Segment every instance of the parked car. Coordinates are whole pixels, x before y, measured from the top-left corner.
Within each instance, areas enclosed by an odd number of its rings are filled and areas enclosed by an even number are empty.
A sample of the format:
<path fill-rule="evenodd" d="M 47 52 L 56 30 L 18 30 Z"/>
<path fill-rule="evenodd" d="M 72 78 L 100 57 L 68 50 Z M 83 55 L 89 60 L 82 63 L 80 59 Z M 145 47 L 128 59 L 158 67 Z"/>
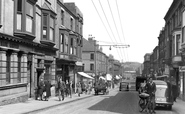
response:
<path fill-rule="evenodd" d="M 119 90 L 122 91 L 123 90 L 127 91 L 132 90 L 136 90 L 135 85 L 135 81 L 133 80 L 126 80 L 121 82 L 120 83 Z"/>
<path fill-rule="evenodd" d="M 129 83 L 127 82 L 120 82 L 119 91 L 124 91 L 122 90 L 127 91 L 129 90 Z"/>
<path fill-rule="evenodd" d="M 163 106 L 169 109 L 170 110 L 172 109 L 173 101 L 174 103 L 172 92 L 172 91 L 170 86 L 171 85 L 166 82 L 161 80 L 153 80 L 153 81 L 156 85 L 156 89 L 155 98 L 156 106 Z"/>

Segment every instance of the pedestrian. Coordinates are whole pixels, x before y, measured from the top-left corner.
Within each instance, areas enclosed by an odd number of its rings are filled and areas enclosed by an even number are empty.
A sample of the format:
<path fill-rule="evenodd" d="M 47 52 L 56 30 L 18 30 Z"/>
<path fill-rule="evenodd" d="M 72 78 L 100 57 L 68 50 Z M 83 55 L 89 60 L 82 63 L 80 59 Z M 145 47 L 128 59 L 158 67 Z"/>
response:
<path fill-rule="evenodd" d="M 59 101 L 61 101 L 61 97 L 62 95 L 62 100 L 64 100 L 64 95 L 66 87 L 66 85 L 64 81 L 63 81 L 61 77 L 59 80 L 58 86 L 59 88 Z"/>
<path fill-rule="evenodd" d="M 66 80 L 66 87 L 65 94 L 66 92 L 66 97 L 70 96 L 69 95 L 70 84 L 68 80 Z"/>
<path fill-rule="evenodd" d="M 146 93 L 149 94 L 150 99 L 152 104 L 152 107 L 150 107 L 149 106 L 149 113 L 152 113 L 150 111 L 152 110 L 154 114 L 155 112 L 156 114 L 155 109 L 155 96 L 156 88 L 156 84 L 153 82 L 152 77 L 150 77 L 148 82 L 145 87 L 146 89 Z M 150 108 L 151 108 L 152 108 L 151 110 Z"/>
<path fill-rule="evenodd" d="M 45 91 L 45 87 L 44 80 L 43 78 L 40 78 L 39 85 L 39 100 L 43 100 L 42 95 L 43 97 L 43 92 Z"/>
<path fill-rule="evenodd" d="M 81 84 L 80 81 L 76 84 L 78 96 L 80 97 L 80 95 L 82 92 Z"/>
<path fill-rule="evenodd" d="M 50 90 L 52 86 L 49 80 L 47 80 L 45 81 L 45 85 L 46 93 L 45 100 L 48 101 L 50 96 L 51 96 L 51 90 Z"/>
<path fill-rule="evenodd" d="M 73 89 L 72 85 L 73 87 L 73 81 L 70 81 L 69 86 L 70 84 L 69 91 L 70 98 L 72 98 Z"/>
<path fill-rule="evenodd" d="M 88 84 L 88 94 L 91 94 L 92 88 L 92 83 L 90 81 Z"/>

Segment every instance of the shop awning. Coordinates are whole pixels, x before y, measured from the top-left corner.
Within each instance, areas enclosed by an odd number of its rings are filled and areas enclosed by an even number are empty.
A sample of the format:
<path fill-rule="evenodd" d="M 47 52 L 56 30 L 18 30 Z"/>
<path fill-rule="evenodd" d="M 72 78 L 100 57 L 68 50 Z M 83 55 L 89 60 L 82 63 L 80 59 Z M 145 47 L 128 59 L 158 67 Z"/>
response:
<path fill-rule="evenodd" d="M 106 74 L 106 80 L 111 81 L 112 80 L 112 76 L 110 74 Z"/>
<path fill-rule="evenodd" d="M 104 80 L 106 79 L 102 76 L 99 77 L 99 78 Z"/>
<path fill-rule="evenodd" d="M 78 74 L 82 76 L 90 79 L 94 79 L 94 78 L 83 72 L 78 72 Z"/>

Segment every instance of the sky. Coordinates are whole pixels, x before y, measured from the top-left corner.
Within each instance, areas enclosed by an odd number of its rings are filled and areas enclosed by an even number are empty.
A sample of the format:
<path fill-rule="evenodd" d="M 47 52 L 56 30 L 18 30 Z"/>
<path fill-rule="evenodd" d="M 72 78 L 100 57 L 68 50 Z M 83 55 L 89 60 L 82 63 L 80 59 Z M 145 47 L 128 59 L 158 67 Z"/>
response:
<path fill-rule="evenodd" d="M 144 55 L 147 53 L 152 53 L 154 48 L 158 45 L 158 38 L 160 31 L 165 25 L 164 17 L 171 5 L 173 0 L 62 0 L 65 2 L 74 2 L 77 7 L 79 8 L 83 15 L 84 24 L 83 25 L 83 37 L 88 40 L 89 35 L 92 35 L 99 45 L 103 48 L 103 52 L 107 55 L 112 54 L 114 58 L 122 62 L 135 62 L 144 63 Z M 117 47 L 116 45 L 122 45 Z M 111 45 L 111 50 L 109 49 Z M 130 45 L 130 47 L 126 46 Z M 110 46 L 103 46 L 108 45 Z"/>

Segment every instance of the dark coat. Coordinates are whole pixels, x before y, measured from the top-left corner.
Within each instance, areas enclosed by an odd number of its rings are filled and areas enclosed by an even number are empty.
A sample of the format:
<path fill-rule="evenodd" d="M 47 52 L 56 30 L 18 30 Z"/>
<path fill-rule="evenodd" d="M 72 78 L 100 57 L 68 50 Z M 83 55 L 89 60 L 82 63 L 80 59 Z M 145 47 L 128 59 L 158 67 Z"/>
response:
<path fill-rule="evenodd" d="M 50 89 L 52 86 L 50 82 L 49 81 L 45 81 L 45 87 L 46 93 L 46 97 L 50 97 L 51 95 L 51 89 Z"/>
<path fill-rule="evenodd" d="M 39 84 L 39 94 L 42 95 L 45 90 L 45 86 L 44 81 L 40 81 Z"/>
<path fill-rule="evenodd" d="M 154 95 L 155 97 L 155 94 L 152 94 L 156 92 L 156 84 L 153 82 L 152 84 L 148 83 L 147 83 L 145 87 L 146 87 L 146 90 L 149 95 Z"/>

